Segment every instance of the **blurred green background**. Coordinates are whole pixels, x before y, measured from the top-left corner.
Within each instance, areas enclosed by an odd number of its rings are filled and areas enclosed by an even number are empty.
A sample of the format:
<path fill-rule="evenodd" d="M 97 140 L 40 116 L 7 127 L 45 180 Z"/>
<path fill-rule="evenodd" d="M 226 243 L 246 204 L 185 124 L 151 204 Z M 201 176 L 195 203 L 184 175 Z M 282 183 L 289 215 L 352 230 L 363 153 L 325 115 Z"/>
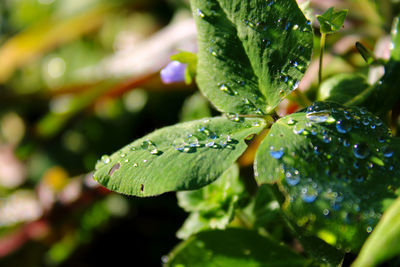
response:
<path fill-rule="evenodd" d="M 180 241 L 174 236 L 187 215 L 176 204 L 176 195 L 171 193 L 159 197 L 142 199 L 114 194 L 96 184 L 90 177 L 97 159 L 154 130 L 181 120 L 195 118 L 207 113 L 218 114 L 213 108 L 193 104 L 194 98 L 184 101 L 197 91 L 195 84 L 178 83 L 166 85 L 161 82 L 158 72 L 170 62 L 169 57 L 181 50 L 196 52 L 196 32 L 187 0 L 0 0 L 0 266 L 94 266 L 105 265 L 160 266 L 163 257 Z M 349 16 L 341 33 L 328 37 L 325 59 L 324 80 L 341 72 L 368 71 L 368 67 L 353 45 L 359 41 L 383 58 L 388 54 L 390 45 L 388 39 L 393 16 L 399 9 L 399 1 L 381 0 L 313 0 L 306 9 L 318 34 L 318 26 L 313 18 L 331 6 L 349 9 Z M 317 96 L 317 53 L 300 87 L 313 101 Z M 295 94 L 279 106 L 278 114 L 282 115 L 292 112 L 301 107 L 302 103 Z M 240 161 L 242 167 L 250 166 L 254 155 L 250 150 Z M 378 68 L 368 76 L 372 79 L 380 76 Z M 399 123 L 396 118 L 392 130 L 397 131 Z M 318 35 L 314 44 L 318 52 Z M 211 109 L 203 112 L 195 109 Z"/>

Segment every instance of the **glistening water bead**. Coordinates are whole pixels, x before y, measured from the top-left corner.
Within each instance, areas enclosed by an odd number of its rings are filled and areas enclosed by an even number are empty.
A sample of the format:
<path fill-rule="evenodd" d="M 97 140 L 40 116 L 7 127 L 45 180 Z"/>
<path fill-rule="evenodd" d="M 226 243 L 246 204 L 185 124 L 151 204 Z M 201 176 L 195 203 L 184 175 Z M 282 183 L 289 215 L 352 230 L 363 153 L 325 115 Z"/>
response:
<path fill-rule="evenodd" d="M 370 153 L 368 145 L 365 143 L 358 143 L 353 146 L 353 153 L 356 158 L 360 159 L 364 159 L 368 157 Z"/>

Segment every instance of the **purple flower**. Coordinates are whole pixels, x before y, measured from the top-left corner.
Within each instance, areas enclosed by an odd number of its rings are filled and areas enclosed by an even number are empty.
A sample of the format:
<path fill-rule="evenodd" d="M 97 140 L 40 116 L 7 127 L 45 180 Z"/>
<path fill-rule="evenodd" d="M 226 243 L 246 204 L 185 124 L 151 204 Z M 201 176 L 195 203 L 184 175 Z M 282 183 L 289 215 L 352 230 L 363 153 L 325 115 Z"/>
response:
<path fill-rule="evenodd" d="M 185 81 L 185 76 L 186 64 L 183 64 L 177 61 L 171 61 L 165 68 L 161 70 L 160 74 L 162 82 L 166 84 L 181 82 Z"/>

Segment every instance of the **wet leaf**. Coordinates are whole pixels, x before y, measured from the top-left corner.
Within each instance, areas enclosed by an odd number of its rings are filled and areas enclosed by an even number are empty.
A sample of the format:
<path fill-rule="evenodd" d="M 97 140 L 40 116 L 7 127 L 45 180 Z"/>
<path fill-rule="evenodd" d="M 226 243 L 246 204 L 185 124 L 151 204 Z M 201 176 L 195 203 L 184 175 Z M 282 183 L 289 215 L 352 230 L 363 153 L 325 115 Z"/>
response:
<path fill-rule="evenodd" d="M 173 250 L 169 256 L 169 262 L 164 266 L 189 266 L 194 267 L 199 266 L 203 267 L 212 266 L 228 267 L 235 266 L 247 267 L 248 266 L 261 266 L 265 267 L 272 266 L 307 266 L 309 262 L 293 252 L 288 248 L 260 235 L 255 231 L 231 228 L 224 231 L 218 230 L 208 231 L 202 232 L 195 236 L 180 244 Z"/>
<path fill-rule="evenodd" d="M 319 237 L 328 243 L 344 250 L 350 249 L 357 251 L 379 220 L 389 200 L 396 199 L 395 191 L 400 184 L 400 168 L 398 164 L 400 153 L 394 150 L 390 132 L 380 119 L 363 109 L 356 108 L 352 109 L 333 103 L 316 103 L 305 110 L 288 116 L 279 120 L 271 129 L 268 135 L 259 148 L 255 163 L 256 178 L 259 184 L 268 183 L 279 183 L 282 192 L 286 195 L 286 201 L 283 205 L 284 212 L 295 224 L 304 228 L 307 232 Z"/>
<path fill-rule="evenodd" d="M 197 82 L 201 90 L 220 111 L 247 114 L 261 114 L 271 112 L 281 100 L 297 87 L 309 63 L 313 44 L 313 36 L 310 24 L 304 16 L 294 0 L 281 1 L 265 0 L 240 1 L 214 0 L 205 1 L 197 0 L 191 0 L 192 8 L 198 31 L 198 43 L 199 47 L 197 73 Z"/>
<path fill-rule="evenodd" d="M 231 166 L 247 147 L 244 140 L 247 136 L 259 133 L 265 125 L 263 119 L 241 119 L 236 122 L 223 117 L 216 117 L 189 122 L 163 128 L 135 141 L 109 156 L 103 156 L 96 166 L 94 177 L 97 181 L 109 189 L 124 194 L 140 196 L 152 196 L 171 191 L 191 190 L 200 188 L 214 181 L 227 169 Z"/>
<path fill-rule="evenodd" d="M 400 199 L 399 197 L 389 209 L 384 213 L 382 218 L 370 236 L 365 243 L 358 257 L 352 266 L 355 267 L 362 267 L 377 266 L 385 261 L 390 259 L 400 254 L 400 248 L 398 244 L 400 237 Z M 400 145 L 400 141 L 396 143 Z"/>

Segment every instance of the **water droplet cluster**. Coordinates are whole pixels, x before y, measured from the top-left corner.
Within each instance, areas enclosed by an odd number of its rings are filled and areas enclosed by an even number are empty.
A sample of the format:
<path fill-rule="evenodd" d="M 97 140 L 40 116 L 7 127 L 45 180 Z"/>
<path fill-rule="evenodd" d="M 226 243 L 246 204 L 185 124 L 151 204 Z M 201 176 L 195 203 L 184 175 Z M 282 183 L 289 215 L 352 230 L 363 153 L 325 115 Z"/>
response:
<path fill-rule="evenodd" d="M 274 160 L 271 177 L 279 175 L 283 185 L 289 196 L 289 211 L 296 218 L 298 225 L 310 227 L 314 230 L 332 225 L 339 224 L 342 230 L 337 229 L 337 245 L 347 249 L 354 249 L 354 237 L 341 233 L 345 229 L 352 231 L 361 239 L 370 233 L 382 215 L 381 201 L 386 198 L 395 198 L 394 191 L 400 184 L 400 171 L 397 163 L 400 157 L 391 146 L 391 133 L 381 120 L 364 109 L 355 108 L 349 109 L 333 103 L 316 103 L 306 109 L 287 118 L 281 119 L 282 126 L 289 134 L 285 134 L 286 141 L 279 140 L 269 142 L 269 160 Z M 278 139 L 282 132 L 276 133 L 273 126 L 269 134 Z M 276 143 L 285 145 L 277 146 Z M 322 220 L 317 218 L 326 218 Z"/>

